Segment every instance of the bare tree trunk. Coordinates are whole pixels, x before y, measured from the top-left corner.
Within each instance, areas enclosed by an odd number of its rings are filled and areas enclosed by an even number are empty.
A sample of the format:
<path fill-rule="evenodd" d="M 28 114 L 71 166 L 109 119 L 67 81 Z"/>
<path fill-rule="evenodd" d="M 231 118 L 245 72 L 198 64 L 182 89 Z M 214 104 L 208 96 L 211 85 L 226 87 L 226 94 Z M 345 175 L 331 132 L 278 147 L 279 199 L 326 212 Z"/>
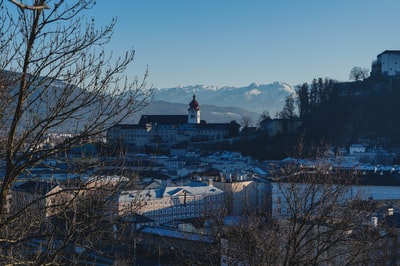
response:
<path fill-rule="evenodd" d="M 131 50 L 115 60 L 103 50 L 112 35 L 116 20 L 111 20 L 110 24 L 100 29 L 95 28 L 94 20 L 88 22 L 83 16 L 85 10 L 93 8 L 96 1 L 62 1 L 44 0 L 32 1 L 32 5 L 28 5 L 19 0 L 0 1 L 0 27 L 2 31 L 0 38 L 0 95 L 2 103 L 0 107 L 0 159 L 5 161 L 5 171 L 0 190 L 0 247 L 4 251 L 0 256 L 2 262 L 26 264 L 32 263 L 39 264 L 50 262 L 66 262 L 62 255 L 65 248 L 70 248 L 70 243 L 77 243 L 84 246 L 83 239 L 90 240 L 89 246 L 95 245 L 98 236 L 106 238 L 110 235 L 109 227 L 102 233 L 93 234 L 101 227 L 104 213 L 100 211 L 110 204 L 108 198 L 113 198 L 119 186 L 109 188 L 99 187 L 88 189 L 87 184 L 44 195 L 39 192 L 31 194 L 32 200 L 21 207 L 15 198 L 9 198 L 14 193 L 13 188 L 21 175 L 38 164 L 67 150 L 80 145 L 94 142 L 94 138 L 101 137 L 112 126 L 126 119 L 149 103 L 152 98 L 152 88 L 146 88 L 147 69 L 142 80 L 136 77 L 132 81 L 124 75 L 125 68 L 133 61 L 135 52 Z M 49 247 L 37 253 L 26 247 L 39 239 L 53 242 L 62 236 L 63 242 L 55 247 Z M 98 211 L 81 212 L 87 208 L 80 205 L 83 201 L 88 204 L 88 191 L 96 191 L 96 202 L 91 203 Z M 47 145 L 48 134 L 68 133 L 69 137 L 53 145 Z M 62 230 L 49 221 L 54 220 L 63 220 L 66 227 Z M 51 200 L 58 197 L 65 198 L 56 205 L 50 205 Z M 81 163 L 74 168 L 86 166 Z"/>

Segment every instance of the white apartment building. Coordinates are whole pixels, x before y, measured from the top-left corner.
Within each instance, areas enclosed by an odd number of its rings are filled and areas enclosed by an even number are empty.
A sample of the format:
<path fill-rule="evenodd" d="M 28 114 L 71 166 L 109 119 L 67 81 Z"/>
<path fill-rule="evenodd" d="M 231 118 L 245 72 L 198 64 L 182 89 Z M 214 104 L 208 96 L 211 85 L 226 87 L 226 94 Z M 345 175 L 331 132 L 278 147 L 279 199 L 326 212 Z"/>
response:
<path fill-rule="evenodd" d="M 131 212 L 135 212 L 154 220 L 156 225 L 168 222 L 172 220 L 179 220 L 183 219 L 208 216 L 212 214 L 217 214 L 225 210 L 224 191 L 211 185 L 205 186 L 169 186 L 162 189 L 135 190 L 129 191 L 122 191 L 118 199 L 118 212 L 120 216 Z"/>

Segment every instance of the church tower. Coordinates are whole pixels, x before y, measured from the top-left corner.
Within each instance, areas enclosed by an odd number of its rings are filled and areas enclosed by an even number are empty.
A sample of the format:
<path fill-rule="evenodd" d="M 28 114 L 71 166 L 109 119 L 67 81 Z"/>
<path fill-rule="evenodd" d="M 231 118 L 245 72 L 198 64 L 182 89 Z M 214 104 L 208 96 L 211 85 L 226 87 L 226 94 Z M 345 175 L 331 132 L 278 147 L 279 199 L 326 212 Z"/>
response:
<path fill-rule="evenodd" d="M 188 124 L 200 124 L 200 110 L 199 105 L 195 98 L 195 95 L 193 95 L 193 99 L 192 100 L 189 104 L 188 115 Z"/>

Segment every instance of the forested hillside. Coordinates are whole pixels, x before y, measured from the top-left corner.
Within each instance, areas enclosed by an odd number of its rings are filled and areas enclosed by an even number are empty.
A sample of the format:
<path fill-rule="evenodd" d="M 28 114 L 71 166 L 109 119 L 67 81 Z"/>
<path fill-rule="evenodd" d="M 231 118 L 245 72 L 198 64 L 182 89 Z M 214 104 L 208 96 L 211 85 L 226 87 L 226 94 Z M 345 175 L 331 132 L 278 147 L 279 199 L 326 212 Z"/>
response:
<path fill-rule="evenodd" d="M 373 145 L 396 145 L 400 143 L 399 137 L 400 127 L 398 115 L 400 112 L 400 78 L 378 77 L 380 78 L 372 78 L 362 81 L 343 83 L 334 83 L 328 101 L 322 102 L 311 111 L 302 117 L 303 124 L 302 129 L 306 136 L 307 140 L 319 140 L 323 139 L 331 143 L 340 145 L 358 142 L 361 142 Z"/>
<path fill-rule="evenodd" d="M 308 150 L 321 145 L 331 145 L 335 147 L 346 146 L 356 143 L 361 143 L 373 146 L 383 146 L 396 149 L 400 144 L 400 125 L 399 121 L 400 107 L 400 77 L 384 77 L 380 76 L 370 78 L 360 81 L 340 83 L 329 79 L 314 79 L 311 84 L 305 83 L 298 87 L 296 105 L 302 125 L 296 133 L 288 134 L 283 133 L 273 137 L 268 136 L 267 132 L 260 131 L 256 137 L 252 139 L 242 140 L 234 149 L 261 159 L 281 159 L 294 153 L 300 139 Z M 299 119 L 295 117 L 291 119 Z"/>

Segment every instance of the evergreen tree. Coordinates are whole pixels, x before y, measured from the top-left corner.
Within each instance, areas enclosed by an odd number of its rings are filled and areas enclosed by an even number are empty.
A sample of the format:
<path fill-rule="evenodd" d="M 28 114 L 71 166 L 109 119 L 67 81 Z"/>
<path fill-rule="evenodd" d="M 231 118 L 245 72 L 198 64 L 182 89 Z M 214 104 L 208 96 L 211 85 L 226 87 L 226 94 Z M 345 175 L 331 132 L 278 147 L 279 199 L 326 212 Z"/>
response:
<path fill-rule="evenodd" d="M 318 105 L 322 103 L 323 101 L 325 89 L 325 86 L 323 78 L 319 77 L 318 80 Z"/>
<path fill-rule="evenodd" d="M 318 83 L 317 79 L 314 78 L 312 82 L 309 99 L 311 109 L 315 109 L 318 105 L 319 103 L 319 99 L 318 94 L 319 96 L 318 89 Z"/>
<path fill-rule="evenodd" d="M 325 102 L 329 101 L 333 89 L 334 81 L 332 79 L 326 78 L 325 77 L 324 84 L 324 88 L 323 92 L 321 96 L 321 102 Z"/>
<path fill-rule="evenodd" d="M 282 111 L 281 116 L 281 118 L 286 119 L 293 119 L 295 116 L 295 101 L 293 95 L 288 95 L 285 100 L 285 104 Z"/>
<path fill-rule="evenodd" d="M 304 84 L 299 87 L 298 86 L 297 95 L 297 102 L 299 113 L 300 118 L 303 118 L 309 111 L 309 87 L 308 83 L 302 83 Z"/>

